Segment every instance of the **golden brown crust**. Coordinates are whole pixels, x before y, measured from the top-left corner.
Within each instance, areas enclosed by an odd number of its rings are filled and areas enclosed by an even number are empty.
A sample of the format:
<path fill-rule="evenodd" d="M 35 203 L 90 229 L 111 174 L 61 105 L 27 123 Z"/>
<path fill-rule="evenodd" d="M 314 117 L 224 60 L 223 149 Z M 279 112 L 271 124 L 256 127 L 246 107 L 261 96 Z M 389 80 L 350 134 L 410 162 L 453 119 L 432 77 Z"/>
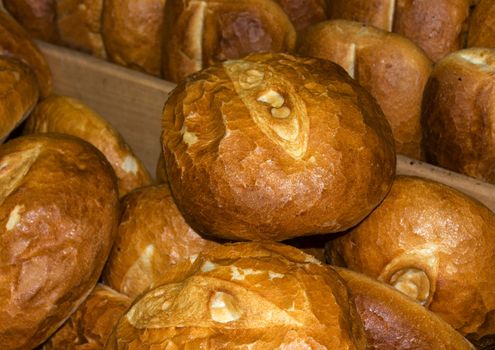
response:
<path fill-rule="evenodd" d="M 281 255 L 274 254 L 266 257 L 244 256 L 242 249 L 249 243 L 235 245 L 241 257 L 213 260 L 209 257 L 200 256 L 193 267 L 174 282 L 160 286 L 139 297 L 121 319 L 105 349 L 123 349 L 131 343 L 141 349 L 150 349 L 154 347 L 169 348 L 260 349 L 364 349 L 366 345 L 361 323 L 347 294 L 346 288 L 336 273 L 322 265 L 308 262 L 295 263 Z"/>
<path fill-rule="evenodd" d="M 168 184 L 168 177 L 166 172 L 165 159 L 164 160 L 163 152 L 160 152 L 155 171 L 156 181 L 159 184 Z"/>
<path fill-rule="evenodd" d="M 238 1 L 218 0 L 197 1 L 193 0 L 167 0 L 165 7 L 165 16 L 163 36 L 164 47 L 162 61 L 162 71 L 164 78 L 177 82 L 192 73 L 209 66 L 216 62 L 228 59 L 239 58 L 253 52 L 267 51 L 282 52 L 289 52 L 293 50 L 296 38 L 295 30 L 287 15 L 273 0 L 242 0 Z"/>
<path fill-rule="evenodd" d="M 482 0 L 476 6 L 469 19 L 469 27 L 467 41 L 467 47 L 478 47 L 495 48 L 495 2 L 488 0 Z"/>
<path fill-rule="evenodd" d="M 27 64 L 35 73 L 40 90 L 41 97 L 47 97 L 52 92 L 52 79 L 50 70 L 46 61 L 41 52 L 30 38 L 26 31 L 13 19 L 5 12 L 0 11 L 0 56 L 7 56 L 16 58 Z"/>
<path fill-rule="evenodd" d="M 295 28 L 299 32 L 312 25 L 327 19 L 328 5 L 328 0 L 276 0 L 276 1 L 288 15 Z"/>
<path fill-rule="evenodd" d="M 145 290 L 152 284 L 164 276 L 179 263 L 185 260 L 192 263 L 203 250 L 218 244 L 213 242 L 205 240 L 189 227 L 176 207 L 167 185 L 143 187 L 130 193 L 122 199 L 122 211 L 118 234 L 104 272 L 105 281 L 113 288 L 133 298 Z"/>
<path fill-rule="evenodd" d="M 398 176 L 388 196 L 366 219 L 349 233 L 331 242 L 329 247 L 332 263 L 341 263 L 353 270 L 364 273 L 392 285 L 398 289 L 411 296 L 437 314 L 465 336 L 478 338 L 495 332 L 495 279 L 492 272 L 495 261 L 495 214 L 478 202 L 445 185 L 420 178 Z"/>
<path fill-rule="evenodd" d="M 363 322 L 368 342 L 368 349 L 395 350 L 413 349 L 418 350 L 448 350 L 452 349 L 461 350 L 476 349 L 464 337 L 439 317 L 426 309 L 418 303 L 390 286 L 362 274 L 341 268 L 334 268 L 344 280 L 351 296 L 355 303 L 358 312 Z"/>
<path fill-rule="evenodd" d="M 3 0 L 3 4 L 5 8 L 26 30 L 32 37 L 50 42 L 58 42 L 58 32 L 56 26 L 56 21 L 55 0 Z"/>
<path fill-rule="evenodd" d="M 423 49 L 432 60 L 436 62 L 447 54 L 461 48 L 464 33 L 467 28 L 467 23 L 471 1 L 467 0 L 372 0 L 331 0 L 329 13 L 331 19 L 347 19 L 361 22 L 403 35 L 410 39 Z"/>
<path fill-rule="evenodd" d="M 57 26 L 61 42 L 65 45 L 75 49 L 90 53 L 95 56 L 105 58 L 106 54 L 101 35 L 102 26 L 101 21 L 103 5 L 103 0 L 56 0 L 56 16 Z"/>
<path fill-rule="evenodd" d="M 424 89 L 432 68 L 432 63 L 420 48 L 405 37 L 356 22 L 342 20 L 324 21 L 308 29 L 300 36 L 297 52 L 301 54 L 330 60 L 340 65 L 376 98 L 392 128 L 397 152 L 416 159 L 422 159 L 421 142 L 422 133 L 421 124 L 421 105 Z"/>
<path fill-rule="evenodd" d="M 0 142 L 3 142 L 9 134 L 19 123 L 25 119 L 37 103 L 39 92 L 38 85 L 35 77 L 31 69 L 20 61 L 12 58 L 0 57 Z"/>
<path fill-rule="evenodd" d="M 143 1 L 127 0 L 106 0 L 103 11 L 102 26 L 103 39 L 109 60 L 124 66 L 158 76 L 160 76 L 161 70 L 161 42 L 165 0 L 147 0 Z"/>
<path fill-rule="evenodd" d="M 436 64 L 425 90 L 423 112 L 424 134 L 424 146 L 426 158 L 429 162 L 495 184 L 495 83 L 492 78 L 495 71 L 495 50 L 478 48 L 471 48 L 453 53 Z"/>
<path fill-rule="evenodd" d="M 68 136 L 51 134 L 20 137 L 0 146 L 0 182 L 1 186 L 0 231 L 0 310 L 0 344 L 7 349 L 20 349 L 33 348 L 47 339 L 72 313 L 84 300 L 96 284 L 108 255 L 117 230 L 118 216 L 118 197 L 115 177 L 109 164 L 98 150 L 84 141 Z"/>
<path fill-rule="evenodd" d="M 395 172 L 395 155 L 390 127 L 374 99 L 351 79 L 338 65 L 325 60 L 296 57 L 285 54 L 253 54 L 242 60 L 231 60 L 198 73 L 180 84 L 170 96 L 164 108 L 162 140 L 169 180 L 176 203 L 190 225 L 198 232 L 235 240 L 283 240 L 299 236 L 339 231 L 354 225 L 367 215 L 383 198 L 389 189 Z"/>
<path fill-rule="evenodd" d="M 117 176 L 120 196 L 124 195 L 135 188 L 151 184 L 151 177 L 140 160 L 134 154 L 120 134 L 106 120 L 80 101 L 68 97 L 52 95 L 39 104 L 28 119 L 24 129 L 24 134 L 53 132 L 67 134 L 81 138 L 97 147 L 106 157 L 112 166 Z"/>
<path fill-rule="evenodd" d="M 81 306 L 77 310 L 55 334 L 43 345 L 42 350 L 101 350 L 107 341 L 115 325 L 123 314 L 131 304 L 132 300 L 126 296 L 117 292 L 102 284 L 98 284 Z"/>

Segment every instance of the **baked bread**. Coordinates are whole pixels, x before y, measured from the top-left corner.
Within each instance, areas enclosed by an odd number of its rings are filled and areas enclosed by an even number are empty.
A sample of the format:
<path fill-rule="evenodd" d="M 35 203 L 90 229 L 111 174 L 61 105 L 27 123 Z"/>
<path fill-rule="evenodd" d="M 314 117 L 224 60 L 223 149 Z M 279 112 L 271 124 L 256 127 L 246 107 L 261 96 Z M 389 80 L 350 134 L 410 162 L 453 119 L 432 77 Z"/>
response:
<path fill-rule="evenodd" d="M 101 116 L 77 99 L 61 96 L 52 95 L 39 104 L 28 119 L 23 130 L 25 134 L 54 132 L 67 134 L 81 138 L 97 147 L 106 157 L 112 166 L 117 176 L 120 197 L 124 195 L 135 188 L 151 184 L 151 177 L 142 163 L 133 153 L 129 146 L 115 128 L 114 128 Z"/>
<path fill-rule="evenodd" d="M 87 142 L 69 136 L 52 134 L 19 137 L 0 146 L 0 181 L 1 185 L 0 228 L 0 308 L 0 343 L 3 349 L 31 349 L 42 343 L 66 320 L 91 292 L 99 278 L 116 233 L 118 221 L 118 198 L 116 180 L 110 165 L 99 151 Z"/>
<path fill-rule="evenodd" d="M 98 284 L 92 292 L 84 302 L 59 330 L 43 345 L 42 350 L 99 350 L 103 349 L 115 325 L 130 305 L 132 300 L 126 296 L 117 292 L 110 288 L 102 284 Z"/>
<path fill-rule="evenodd" d="M 476 349 L 473 345 L 438 316 L 424 308 L 414 300 L 386 284 L 362 274 L 341 268 L 335 268 L 339 275 L 343 278 L 363 323 L 365 330 L 369 349 L 383 349 L 404 350 L 408 349 L 421 350 L 447 350 Z"/>
<path fill-rule="evenodd" d="M 6 12 L 0 11 L 0 56 L 7 56 L 16 58 L 22 61 L 30 67 L 35 74 L 40 90 L 41 97 L 47 97 L 52 91 L 52 80 L 51 73 L 45 58 L 24 29 L 12 18 Z"/>
<path fill-rule="evenodd" d="M 469 339 L 478 339 L 486 335 L 495 334 L 495 275 L 493 271 L 495 260 L 495 214 L 475 200 L 445 185 L 416 177 L 398 176 L 385 200 L 361 223 L 347 234 L 329 242 L 330 262 L 368 275 L 393 286 L 437 314 Z"/>
<path fill-rule="evenodd" d="M 170 271 L 176 265 L 184 260 L 193 262 L 198 254 L 209 247 L 218 244 L 211 241 L 205 240 L 189 227 L 176 207 L 167 185 L 142 187 L 130 193 L 122 199 L 122 210 L 118 234 L 104 272 L 105 282 L 118 291 L 134 298 Z"/>
<path fill-rule="evenodd" d="M 390 128 L 375 100 L 337 65 L 325 60 L 297 57 L 286 54 L 252 54 L 242 60 L 230 60 L 207 69 L 183 81 L 171 94 L 164 108 L 162 141 L 169 182 L 177 205 L 190 225 L 197 232 L 233 240 L 283 240 L 300 236 L 341 231 L 358 223 L 382 200 L 390 188 L 395 172 L 395 152 Z"/>
<path fill-rule="evenodd" d="M 308 27 L 312 25 L 327 19 L 328 5 L 328 0 L 276 0 L 276 1 L 288 15 L 297 32 L 301 32 Z"/>
<path fill-rule="evenodd" d="M 467 47 L 476 47 L 495 48 L 495 2 L 488 0 L 482 0 L 474 9 L 470 17 L 468 34 L 467 39 Z"/>
<path fill-rule="evenodd" d="M 106 53 L 101 34 L 102 27 L 101 22 L 103 4 L 104 0 L 56 0 L 56 15 L 57 27 L 61 42 L 66 46 L 89 53 L 97 57 L 106 58 Z"/>
<path fill-rule="evenodd" d="M 56 25 L 56 13 L 55 8 L 56 4 L 56 0 L 2 0 L 6 10 L 17 20 L 32 37 L 50 42 L 58 42 L 58 33 Z"/>
<path fill-rule="evenodd" d="M 165 0 L 147 0 L 143 1 L 127 0 L 106 0 L 103 10 L 102 21 L 102 30 L 103 40 L 109 60 L 121 65 L 157 76 L 161 76 L 161 40 L 163 29 L 163 23 Z"/>
<path fill-rule="evenodd" d="M 453 53 L 436 64 L 425 90 L 423 110 L 424 136 L 424 147 L 426 158 L 430 163 L 495 184 L 495 109 L 495 97 L 492 91 L 495 87 L 493 76 L 495 72 L 495 50 L 479 48 L 470 48 Z"/>
<path fill-rule="evenodd" d="M 421 144 L 422 131 L 421 126 L 421 105 L 424 88 L 432 69 L 432 63 L 421 49 L 405 37 L 356 22 L 341 20 L 333 20 L 320 23 L 309 28 L 300 36 L 297 50 L 299 54 L 331 60 L 340 65 L 375 97 L 391 126 L 395 141 L 396 152 L 417 159 L 422 159 Z"/>
<path fill-rule="evenodd" d="M 193 0 L 166 0 L 163 37 L 162 72 L 164 78 L 177 83 L 186 76 L 209 66 L 216 62 L 243 57 L 249 53 L 265 51 L 285 52 L 293 50 L 296 38 L 295 30 L 287 15 L 274 0 L 207 0 L 198 2 Z"/>
<path fill-rule="evenodd" d="M 346 287 L 335 272 L 325 266 L 312 263 L 295 263 L 276 254 L 266 257 L 241 257 L 212 260 L 200 255 L 191 270 L 177 276 L 175 281 L 160 286 L 140 296 L 119 321 L 105 349 L 125 349 L 131 346 L 141 349 L 165 348 L 260 349 L 365 349 L 366 345 L 361 323 L 351 302 L 348 298 Z M 240 244 L 237 249 L 242 249 Z"/>
<path fill-rule="evenodd" d="M 25 119 L 37 103 L 39 94 L 39 89 L 34 74 L 31 69 L 20 61 L 15 59 L 0 56 L 0 142 L 3 142 L 13 129 L 21 122 Z"/>
<path fill-rule="evenodd" d="M 399 0 L 331 0 L 329 4 L 329 18 L 334 19 L 346 19 L 365 23 L 386 30 L 400 34 L 410 39 L 423 49 L 433 61 L 437 61 L 449 53 L 462 48 L 462 41 L 466 31 L 471 0 Z"/>

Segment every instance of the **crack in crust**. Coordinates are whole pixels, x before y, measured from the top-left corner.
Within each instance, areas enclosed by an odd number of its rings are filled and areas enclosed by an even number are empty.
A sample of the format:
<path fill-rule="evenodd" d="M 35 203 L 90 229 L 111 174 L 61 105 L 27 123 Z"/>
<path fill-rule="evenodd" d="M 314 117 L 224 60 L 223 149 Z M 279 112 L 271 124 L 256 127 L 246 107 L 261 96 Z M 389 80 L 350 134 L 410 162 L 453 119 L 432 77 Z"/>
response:
<path fill-rule="evenodd" d="M 278 75 L 269 65 L 245 61 L 231 60 L 223 64 L 225 71 L 231 80 L 238 95 L 248 110 L 257 127 L 273 142 L 282 148 L 288 155 L 297 160 L 303 158 L 307 151 L 310 125 L 305 103 L 300 97 L 291 83 Z M 274 92 L 285 101 L 281 104 L 278 100 L 271 102 L 266 100 L 266 95 L 272 95 Z"/>

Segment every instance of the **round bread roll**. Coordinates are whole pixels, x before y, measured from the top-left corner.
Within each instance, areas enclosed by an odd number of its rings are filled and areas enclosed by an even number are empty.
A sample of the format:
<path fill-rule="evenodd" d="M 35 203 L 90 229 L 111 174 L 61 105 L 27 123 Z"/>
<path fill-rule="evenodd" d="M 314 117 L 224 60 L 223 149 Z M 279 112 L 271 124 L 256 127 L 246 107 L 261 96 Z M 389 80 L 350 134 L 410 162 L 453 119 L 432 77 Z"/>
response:
<path fill-rule="evenodd" d="M 22 61 L 32 69 L 36 77 L 40 90 L 41 97 L 46 97 L 52 93 L 52 79 L 50 70 L 44 57 L 38 48 L 30 38 L 26 31 L 13 19 L 5 11 L 0 11 L 0 56 L 7 56 L 16 58 Z"/>
<path fill-rule="evenodd" d="M 295 263 L 278 254 L 265 258 L 244 257 L 212 261 L 200 256 L 191 270 L 181 276 L 174 282 L 162 285 L 140 296 L 119 321 L 105 349 L 124 349 L 135 347 L 140 349 L 169 348 L 255 349 L 366 349 L 366 344 L 361 323 L 349 298 L 345 286 L 337 274 L 329 268 L 313 263 Z"/>
<path fill-rule="evenodd" d="M 84 302 L 59 330 L 43 345 L 42 350 L 99 350 L 103 349 L 115 325 L 130 305 L 132 300 L 128 297 L 115 291 L 104 285 L 98 284 L 92 292 Z"/>
<path fill-rule="evenodd" d="M 42 343 L 67 319 L 89 294 L 96 284 L 108 255 L 117 230 L 118 218 L 118 196 L 115 176 L 109 164 L 100 152 L 90 144 L 78 139 L 63 135 L 36 135 L 16 138 L 0 147 L 0 252 L 0 339 L 3 349 L 31 349 Z"/>
<path fill-rule="evenodd" d="M 24 134 L 41 133 L 63 133 L 78 137 L 92 144 L 102 152 L 113 167 L 118 179 L 119 193 L 121 197 L 135 188 L 151 184 L 151 177 L 142 163 L 134 154 L 120 134 L 101 116 L 78 100 L 68 97 L 52 95 L 39 104 L 28 119 L 23 130 Z"/>
<path fill-rule="evenodd" d="M 492 77 L 495 72 L 495 50 L 479 48 L 472 48 L 453 53 L 436 64 L 425 90 L 423 110 L 424 136 L 424 146 L 426 159 L 431 163 L 495 184 L 495 82 Z"/>
<path fill-rule="evenodd" d="M 432 63 L 421 49 L 405 37 L 356 22 L 342 20 L 324 21 L 307 29 L 300 38 L 297 50 L 299 54 L 331 60 L 341 66 L 375 97 L 391 126 L 395 141 L 396 152 L 417 159 L 422 159 L 421 142 L 422 133 L 421 124 L 421 105 L 424 89 L 432 69 Z"/>
<path fill-rule="evenodd" d="M 55 7 L 56 0 L 2 0 L 6 10 L 15 18 L 32 37 L 50 42 L 58 42 L 58 34 L 56 26 L 56 14 Z"/>
<path fill-rule="evenodd" d="M 170 193 L 168 185 L 142 187 L 130 193 L 122 199 L 122 210 L 118 234 L 104 272 L 104 279 L 112 288 L 134 298 L 183 260 L 194 261 L 199 253 L 216 243 L 204 239 L 191 229 L 186 223 L 177 208 Z"/>
<path fill-rule="evenodd" d="M 475 8 L 470 17 L 467 41 L 467 47 L 476 47 L 495 48 L 495 2 L 491 0 L 482 0 Z"/>
<path fill-rule="evenodd" d="M 296 30 L 300 32 L 312 25 L 327 19 L 328 4 L 328 0 L 276 0 L 276 1 L 288 15 Z"/>
<path fill-rule="evenodd" d="M 280 52 L 292 51 L 295 45 L 296 35 L 295 30 L 287 15 L 274 0 L 208 0 L 204 1 L 184 0 L 166 0 L 165 10 L 164 29 L 162 40 L 164 45 L 162 59 L 162 73 L 165 79 L 178 82 L 186 76 L 209 66 L 216 62 L 231 59 L 239 58 L 253 52 L 271 51 Z"/>
<path fill-rule="evenodd" d="M 386 284 L 378 281 L 365 275 L 341 268 L 335 268 L 339 275 L 343 278 L 351 296 L 355 303 L 358 312 L 364 325 L 369 349 L 420 350 L 449 350 L 454 349 L 475 350 L 474 346 L 438 316 L 424 308 L 414 300 Z"/>
<path fill-rule="evenodd" d="M 103 0 L 56 0 L 56 15 L 57 27 L 62 44 L 75 49 L 89 53 L 97 57 L 105 58 L 106 54 L 101 33 L 102 28 L 101 21 L 103 5 Z"/>
<path fill-rule="evenodd" d="M 162 141 L 169 182 L 177 205 L 190 225 L 198 232 L 234 240 L 282 240 L 300 236 L 341 231 L 358 223 L 382 200 L 390 188 L 395 172 L 395 152 L 390 127 L 374 99 L 336 64 L 325 60 L 296 57 L 290 55 L 265 53 L 251 55 L 241 60 L 230 60 L 207 69 L 182 82 L 171 94 L 164 108 Z"/>
<path fill-rule="evenodd" d="M 148 73 L 153 75 L 160 76 L 161 70 L 161 40 L 163 29 L 163 23 L 165 0 L 147 0 L 143 1 L 127 0 L 106 0 L 103 10 L 102 21 L 102 30 L 103 40 L 109 60 L 121 65 Z"/>
<path fill-rule="evenodd" d="M 333 19 L 346 19 L 365 23 L 386 30 L 400 34 L 410 39 L 423 49 L 430 58 L 435 62 L 449 53 L 461 48 L 463 44 L 462 40 L 466 32 L 471 0 L 387 0 L 331 0 L 329 4 L 329 17 Z"/>
<path fill-rule="evenodd" d="M 39 89 L 34 75 L 31 69 L 20 61 L 12 58 L 0 57 L 0 142 L 3 142 L 13 129 L 27 117 L 38 101 Z"/>
<path fill-rule="evenodd" d="M 330 263 L 344 266 L 378 279 L 393 286 L 437 314 L 465 336 L 476 339 L 489 334 L 495 334 L 495 275 L 493 271 L 495 264 L 495 214 L 480 203 L 445 185 L 420 178 L 399 176 L 395 181 L 389 194 L 380 205 L 361 223 L 346 234 L 329 243 Z"/>

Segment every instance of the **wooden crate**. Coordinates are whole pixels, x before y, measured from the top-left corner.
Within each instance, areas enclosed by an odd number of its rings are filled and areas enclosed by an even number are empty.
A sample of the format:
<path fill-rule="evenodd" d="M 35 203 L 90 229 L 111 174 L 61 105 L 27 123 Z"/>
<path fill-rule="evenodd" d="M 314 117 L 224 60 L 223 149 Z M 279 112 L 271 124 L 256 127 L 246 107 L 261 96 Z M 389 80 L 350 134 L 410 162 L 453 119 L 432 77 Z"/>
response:
<path fill-rule="evenodd" d="M 40 47 L 46 56 L 53 73 L 55 93 L 76 97 L 83 101 L 103 116 L 118 129 L 152 174 L 155 173 L 157 159 L 161 150 L 159 140 L 161 132 L 161 112 L 169 92 L 174 88 L 175 84 L 147 75 L 126 69 L 78 52 L 48 44 L 39 42 Z M 482 202 L 495 212 L 495 186 L 437 167 L 399 155 L 397 159 L 397 173 L 418 176 L 438 181 L 458 189 Z"/>

